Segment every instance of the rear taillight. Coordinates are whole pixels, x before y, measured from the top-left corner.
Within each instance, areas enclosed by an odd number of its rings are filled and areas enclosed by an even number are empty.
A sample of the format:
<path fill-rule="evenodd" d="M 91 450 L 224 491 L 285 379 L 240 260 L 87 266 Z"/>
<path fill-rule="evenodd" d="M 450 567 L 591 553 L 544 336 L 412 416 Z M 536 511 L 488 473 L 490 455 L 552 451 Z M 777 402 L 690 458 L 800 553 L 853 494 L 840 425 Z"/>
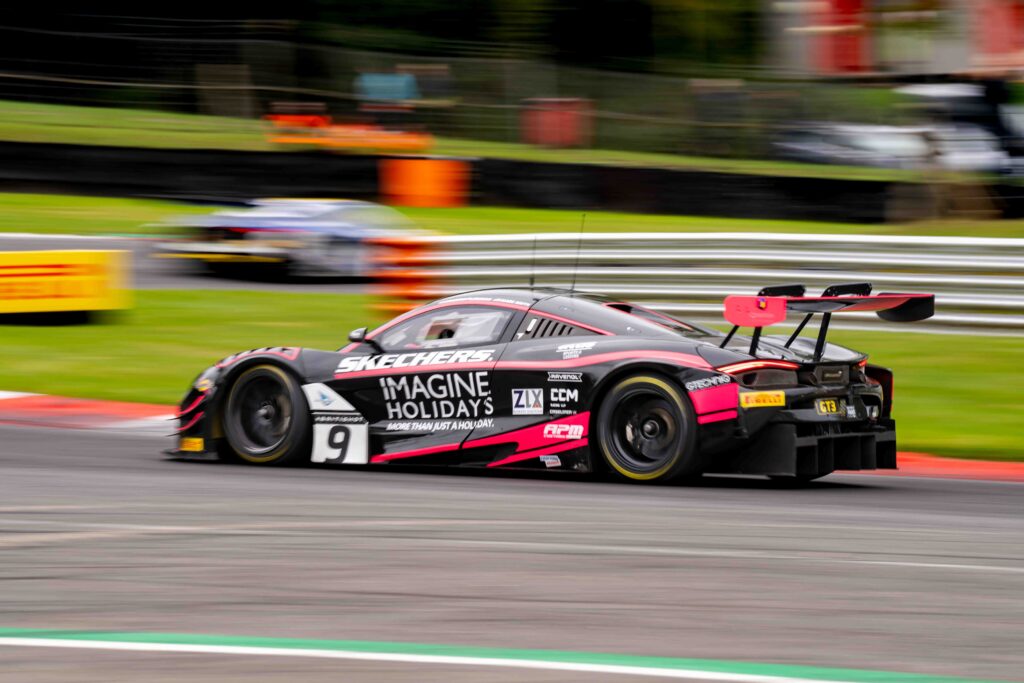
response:
<path fill-rule="evenodd" d="M 887 417 L 891 415 L 893 402 L 894 386 L 894 380 L 893 373 L 888 369 L 883 367 L 872 365 L 867 365 L 864 370 L 866 375 L 872 380 L 880 385 L 883 391 L 883 399 L 882 416 Z"/>
<path fill-rule="evenodd" d="M 715 368 L 719 372 L 734 375 L 771 369 L 782 370 L 796 370 L 800 368 L 799 364 L 782 360 L 769 360 L 759 360 L 743 361 L 722 366 Z"/>

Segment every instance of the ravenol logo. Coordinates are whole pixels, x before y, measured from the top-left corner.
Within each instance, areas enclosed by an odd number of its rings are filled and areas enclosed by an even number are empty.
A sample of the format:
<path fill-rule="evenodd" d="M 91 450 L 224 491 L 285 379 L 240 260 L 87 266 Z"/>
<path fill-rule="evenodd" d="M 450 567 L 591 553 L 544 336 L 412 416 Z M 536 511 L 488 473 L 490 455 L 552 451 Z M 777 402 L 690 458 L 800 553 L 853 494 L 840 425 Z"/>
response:
<path fill-rule="evenodd" d="M 544 413 L 544 391 L 540 388 L 534 389 L 512 389 L 512 411 L 513 415 L 539 415 Z"/>

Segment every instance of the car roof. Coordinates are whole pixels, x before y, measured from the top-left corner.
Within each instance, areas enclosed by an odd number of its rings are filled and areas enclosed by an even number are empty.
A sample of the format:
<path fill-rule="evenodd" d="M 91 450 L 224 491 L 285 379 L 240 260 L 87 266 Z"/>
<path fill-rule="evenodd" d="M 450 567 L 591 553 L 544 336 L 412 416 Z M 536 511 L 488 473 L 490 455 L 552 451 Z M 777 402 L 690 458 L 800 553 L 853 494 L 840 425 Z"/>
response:
<path fill-rule="evenodd" d="M 584 326 L 614 334 L 635 334 L 642 330 L 646 336 L 669 338 L 678 338 L 664 324 L 651 320 L 649 316 L 664 317 L 657 313 L 636 317 L 637 310 L 647 310 L 631 303 L 598 294 L 561 288 L 543 287 L 527 288 L 496 288 L 471 291 L 450 296 L 427 305 L 449 304 L 464 301 L 469 304 L 503 306 L 511 305 L 527 308 L 536 313 L 557 316 Z M 706 332 L 702 327 L 674 320 L 695 331 Z"/>
<path fill-rule="evenodd" d="M 402 214 L 387 206 L 355 200 L 307 199 L 258 199 L 244 206 L 221 210 L 210 214 L 180 218 L 176 223 L 197 228 L 220 228 L 225 226 L 242 227 L 250 229 L 280 229 L 360 235 L 383 235 L 398 231 L 407 231 L 415 227 Z"/>
<path fill-rule="evenodd" d="M 561 297 L 567 298 L 586 299 L 601 302 L 613 300 L 601 296 L 562 288 L 542 287 L 530 288 L 488 288 L 464 292 L 440 299 L 434 303 L 444 303 L 466 299 L 481 303 L 492 301 L 496 303 L 514 303 L 526 306 L 532 306 L 538 302 L 549 299 Z"/>

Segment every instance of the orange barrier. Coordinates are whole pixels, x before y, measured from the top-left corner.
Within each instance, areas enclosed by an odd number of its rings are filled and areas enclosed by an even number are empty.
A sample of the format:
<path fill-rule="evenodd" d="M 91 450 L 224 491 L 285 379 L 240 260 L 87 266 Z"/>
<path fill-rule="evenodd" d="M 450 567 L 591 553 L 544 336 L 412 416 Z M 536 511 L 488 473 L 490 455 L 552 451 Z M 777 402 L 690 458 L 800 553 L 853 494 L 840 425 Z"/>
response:
<path fill-rule="evenodd" d="M 443 159 L 383 159 L 379 162 L 380 192 L 387 204 L 415 207 L 458 207 L 466 205 L 470 179 L 470 166 L 466 161 Z"/>
<path fill-rule="evenodd" d="M 434 137 L 428 133 L 385 129 L 375 125 L 361 124 L 335 124 L 327 115 L 282 115 L 278 114 L 263 117 L 270 125 L 267 138 L 270 143 L 293 146 L 313 146 L 331 149 L 378 152 L 420 153 L 428 151 L 433 145 Z"/>
<path fill-rule="evenodd" d="M 441 294 L 442 274 L 438 268 L 434 254 L 436 243 L 430 236 L 416 236 L 386 237 L 370 240 L 373 247 L 371 259 L 372 265 L 368 274 L 374 283 L 372 291 L 378 301 L 373 304 L 374 309 L 384 313 L 393 314 L 402 313 L 437 297 Z"/>

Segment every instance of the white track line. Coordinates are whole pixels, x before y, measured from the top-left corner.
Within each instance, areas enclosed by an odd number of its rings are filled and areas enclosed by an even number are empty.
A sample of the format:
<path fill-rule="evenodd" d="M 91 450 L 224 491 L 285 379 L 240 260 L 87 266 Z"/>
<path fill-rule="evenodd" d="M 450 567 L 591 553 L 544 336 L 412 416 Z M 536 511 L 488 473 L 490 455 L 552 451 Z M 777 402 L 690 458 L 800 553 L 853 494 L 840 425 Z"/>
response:
<path fill-rule="evenodd" d="M 83 240 L 87 241 L 91 240 L 104 241 L 108 240 L 127 239 L 111 235 L 84 235 L 72 234 L 12 232 L 10 233 L 0 233 L 0 240 L 8 239 L 17 240 L 33 239 L 58 241 L 67 240 Z"/>
<path fill-rule="evenodd" d="M 0 391 L 0 400 L 4 400 L 15 399 L 40 395 L 38 394 L 24 392 L 4 391 Z"/>
<path fill-rule="evenodd" d="M 89 641 L 40 638 L 0 637 L 0 645 L 32 647 L 70 648 L 149 652 L 161 652 L 317 658 L 443 665 L 512 668 L 626 675 L 706 681 L 722 681 L 734 683 L 842 683 L 835 679 L 813 679 L 754 674 L 705 671 L 693 669 L 675 669 L 622 665 L 580 663 L 522 659 L 367 652 L 344 650 L 301 649 L 249 646 L 207 645 L 126 642 L 122 641 Z"/>
<path fill-rule="evenodd" d="M 430 539 L 424 541 L 447 545 L 476 546 L 553 553 L 575 552 L 580 553 L 601 553 L 617 555 L 642 555 L 764 560 L 870 566 L 884 566 L 923 569 L 938 569 L 981 572 L 1024 574 L 1024 566 L 963 564 L 911 561 L 864 560 L 836 557 L 821 553 L 800 555 L 759 551 L 664 547 L 656 546 L 618 546 L 614 545 L 481 540 L 463 539 Z"/>

